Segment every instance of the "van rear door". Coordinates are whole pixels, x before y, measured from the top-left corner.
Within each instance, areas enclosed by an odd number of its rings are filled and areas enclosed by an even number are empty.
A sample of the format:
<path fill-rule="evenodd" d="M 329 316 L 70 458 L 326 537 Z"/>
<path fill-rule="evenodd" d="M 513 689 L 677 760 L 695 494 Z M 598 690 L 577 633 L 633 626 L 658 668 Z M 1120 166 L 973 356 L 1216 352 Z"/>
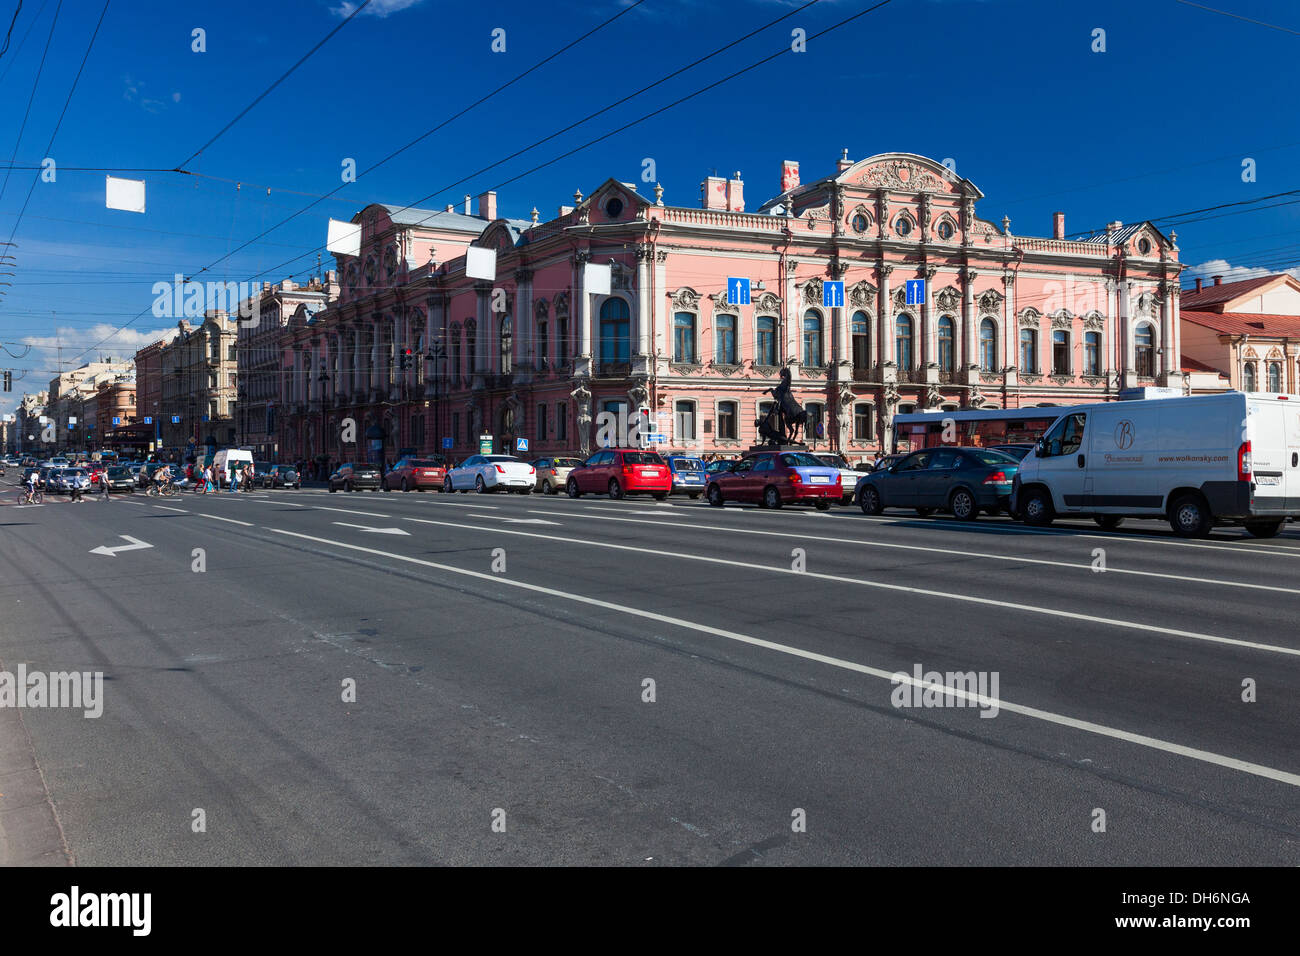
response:
<path fill-rule="evenodd" d="M 1280 513 L 1287 509 L 1288 486 L 1287 479 L 1291 470 L 1288 432 L 1294 428 L 1290 424 L 1294 416 L 1288 401 L 1252 397 L 1248 402 L 1248 430 L 1251 446 L 1252 478 L 1255 486 L 1251 508 L 1251 512 Z"/>
<path fill-rule="evenodd" d="M 1289 401 L 1284 404 L 1283 415 L 1286 449 L 1286 458 L 1284 464 L 1284 481 L 1285 509 L 1292 514 L 1300 514 L 1300 403 Z"/>

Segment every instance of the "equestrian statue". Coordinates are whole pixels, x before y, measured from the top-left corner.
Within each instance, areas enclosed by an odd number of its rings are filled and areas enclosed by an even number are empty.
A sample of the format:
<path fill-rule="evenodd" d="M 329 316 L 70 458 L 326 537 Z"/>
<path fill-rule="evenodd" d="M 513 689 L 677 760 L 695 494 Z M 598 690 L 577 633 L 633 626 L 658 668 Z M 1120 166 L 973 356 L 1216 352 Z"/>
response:
<path fill-rule="evenodd" d="M 775 388 L 766 390 L 774 398 L 765 417 L 756 420 L 757 429 L 763 444 L 775 446 L 795 444 L 801 431 L 806 425 L 808 416 L 806 409 L 791 395 L 791 375 L 788 368 L 781 368 L 780 381 Z"/>

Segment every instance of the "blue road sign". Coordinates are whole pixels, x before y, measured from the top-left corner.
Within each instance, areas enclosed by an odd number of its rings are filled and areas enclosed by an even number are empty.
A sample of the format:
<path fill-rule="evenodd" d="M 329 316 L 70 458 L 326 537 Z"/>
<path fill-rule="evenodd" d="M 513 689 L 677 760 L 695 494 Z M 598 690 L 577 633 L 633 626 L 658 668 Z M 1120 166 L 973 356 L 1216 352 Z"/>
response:
<path fill-rule="evenodd" d="M 520 452 L 525 452 L 529 451 L 529 440 L 526 438 L 516 438 L 516 450 Z"/>
<path fill-rule="evenodd" d="M 180 416 L 172 416 L 171 419 L 172 424 L 180 424 Z"/>
<path fill-rule="evenodd" d="M 831 308 L 841 308 L 844 304 L 844 281 L 828 281 L 823 283 L 823 306 Z"/>
<path fill-rule="evenodd" d="M 925 290 L 926 280 L 922 279 L 906 279 L 905 304 L 910 305 L 920 305 L 925 304 L 926 288 Z"/>
<path fill-rule="evenodd" d="M 121 421 L 120 417 L 112 417 L 112 424 L 115 426 L 120 425 Z"/>
<path fill-rule="evenodd" d="M 729 305 L 751 305 L 750 278 L 729 277 L 727 287 L 727 300 Z"/>
<path fill-rule="evenodd" d="M 67 428 L 68 426 L 68 430 L 75 430 L 75 424 L 71 422 L 69 422 Z"/>
<path fill-rule="evenodd" d="M 453 446 L 453 442 L 452 438 L 448 437 L 442 437 L 442 448 L 445 450 L 450 450 Z"/>
<path fill-rule="evenodd" d="M 153 420 L 152 417 L 145 417 L 143 420 L 144 424 L 149 425 L 153 424 Z M 116 423 L 116 418 L 115 421 Z"/>

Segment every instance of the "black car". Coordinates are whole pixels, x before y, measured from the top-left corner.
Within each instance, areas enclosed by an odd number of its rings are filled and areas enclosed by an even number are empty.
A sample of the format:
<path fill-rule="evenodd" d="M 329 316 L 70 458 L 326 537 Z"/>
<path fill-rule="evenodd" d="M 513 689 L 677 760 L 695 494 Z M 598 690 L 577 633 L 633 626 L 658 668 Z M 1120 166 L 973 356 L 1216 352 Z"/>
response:
<path fill-rule="evenodd" d="M 268 466 L 264 473 L 259 473 L 259 479 L 263 487 L 272 488 L 283 487 L 296 489 L 301 487 L 301 479 L 296 469 L 292 465 L 275 464 Z"/>
<path fill-rule="evenodd" d="M 369 490 L 376 493 L 380 488 L 381 476 L 378 466 L 361 463 L 355 464 L 350 463 L 341 465 L 328 477 L 328 489 L 331 494 L 341 489 L 348 492 L 356 490 Z"/>
<path fill-rule="evenodd" d="M 124 466 L 115 466 L 107 468 L 105 474 L 110 492 L 120 492 L 133 493 L 135 488 L 135 480 L 129 468 Z"/>
<path fill-rule="evenodd" d="M 974 521 L 981 510 L 994 514 L 1009 507 L 1009 495 L 1020 462 L 1012 456 L 986 448 L 944 446 L 924 449 L 908 455 L 893 465 L 878 470 L 860 479 L 855 497 L 865 515 L 878 515 L 886 508 L 911 508 L 924 517 L 938 510 L 948 510 L 959 520 Z"/>

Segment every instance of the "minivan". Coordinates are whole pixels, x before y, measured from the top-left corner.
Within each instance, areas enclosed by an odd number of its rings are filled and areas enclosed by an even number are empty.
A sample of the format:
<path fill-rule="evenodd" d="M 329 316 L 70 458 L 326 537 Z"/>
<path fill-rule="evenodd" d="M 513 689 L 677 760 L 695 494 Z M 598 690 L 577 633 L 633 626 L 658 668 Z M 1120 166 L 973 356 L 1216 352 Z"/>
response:
<path fill-rule="evenodd" d="M 252 452 L 240 449 L 223 449 L 215 453 L 213 464 L 218 487 L 228 487 L 231 482 L 231 470 L 240 469 L 253 462 Z"/>
<path fill-rule="evenodd" d="M 1203 538 L 1216 525 L 1242 525 L 1253 537 L 1274 537 L 1287 519 L 1300 515 L 1300 395 L 1230 392 L 1224 394 L 1115 402 L 1066 408 L 1022 461 L 1011 491 L 1016 512 L 1027 524 L 1043 526 L 1060 517 L 1090 517 L 1107 530 L 1118 527 L 1125 517 L 1166 517 L 1176 535 Z"/>

